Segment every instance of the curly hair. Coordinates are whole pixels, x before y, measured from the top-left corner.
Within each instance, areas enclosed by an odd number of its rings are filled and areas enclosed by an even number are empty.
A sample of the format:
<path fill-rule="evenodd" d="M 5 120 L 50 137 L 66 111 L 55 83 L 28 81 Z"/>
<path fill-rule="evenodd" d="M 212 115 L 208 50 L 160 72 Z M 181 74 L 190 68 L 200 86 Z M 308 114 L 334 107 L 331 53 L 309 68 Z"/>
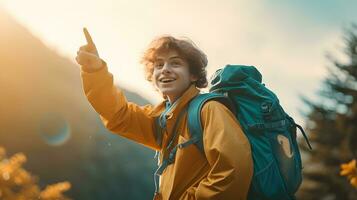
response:
<path fill-rule="evenodd" d="M 178 39 L 173 37 L 169 35 L 164 35 L 166 36 L 161 36 L 151 42 L 148 48 L 145 52 L 141 60 L 141 64 L 144 64 L 145 76 L 146 80 L 152 82 L 152 78 L 154 69 L 153 65 L 156 59 L 157 55 L 163 52 L 166 52 L 170 50 L 174 50 L 187 61 L 189 65 L 189 69 L 190 73 L 198 79 L 194 83 L 197 88 L 204 88 L 208 86 L 207 78 L 207 74 L 206 67 L 208 62 L 207 57 L 190 39 Z"/>

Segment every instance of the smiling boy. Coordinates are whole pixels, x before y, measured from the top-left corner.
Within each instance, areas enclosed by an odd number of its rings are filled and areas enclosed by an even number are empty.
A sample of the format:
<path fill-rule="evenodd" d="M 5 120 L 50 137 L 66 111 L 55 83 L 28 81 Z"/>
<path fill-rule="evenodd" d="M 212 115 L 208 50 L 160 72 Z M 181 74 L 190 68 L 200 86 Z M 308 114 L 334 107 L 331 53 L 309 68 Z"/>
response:
<path fill-rule="evenodd" d="M 206 72 L 207 60 L 206 55 L 191 42 L 187 40 L 182 40 L 169 36 L 162 36 L 153 41 L 144 54 L 142 61 L 145 67 L 146 79 L 151 82 L 164 99 L 161 103 L 155 106 L 150 105 L 140 106 L 127 101 L 122 91 L 116 88 L 113 83 L 113 75 L 109 72 L 105 62 L 100 58 L 94 42 L 85 28 L 84 33 L 88 43 L 81 47 L 77 53 L 76 61 L 81 65 L 81 74 L 84 91 L 90 103 L 100 116 L 106 128 L 115 133 L 160 152 L 159 157 L 160 164 L 169 157 L 169 152 L 175 147 L 190 139 L 190 134 L 187 127 L 187 114 L 185 110 L 190 101 L 200 93 L 199 89 L 207 86 Z M 214 199 L 227 200 L 235 200 L 246 199 L 253 173 L 253 163 L 249 141 L 243 132 L 239 123 L 229 109 L 217 101 L 209 101 L 202 108 L 201 117 L 203 132 L 204 154 L 194 145 L 189 145 L 184 148 L 178 148 L 172 164 L 167 165 L 162 172 L 155 192 L 154 199 L 193 200 Z"/>
<path fill-rule="evenodd" d="M 189 73 L 189 65 L 186 60 L 181 57 L 175 50 L 169 50 L 157 55 L 155 61 L 153 61 L 153 65 L 154 71 L 153 69 L 152 79 L 153 83 L 162 94 L 167 97 L 170 103 L 175 102 L 184 92 L 188 88 L 192 82 L 196 81 L 198 79 L 194 75 Z"/>

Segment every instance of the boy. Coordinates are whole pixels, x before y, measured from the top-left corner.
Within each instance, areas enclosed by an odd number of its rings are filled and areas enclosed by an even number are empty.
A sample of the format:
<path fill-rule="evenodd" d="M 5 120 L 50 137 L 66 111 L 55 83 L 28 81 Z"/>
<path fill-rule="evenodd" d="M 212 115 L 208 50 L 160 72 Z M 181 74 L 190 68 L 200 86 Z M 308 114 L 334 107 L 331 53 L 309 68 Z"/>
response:
<path fill-rule="evenodd" d="M 81 74 L 84 91 L 90 103 L 98 113 L 107 129 L 115 133 L 160 152 L 160 163 L 167 158 L 171 149 L 188 140 L 190 136 L 187 126 L 187 112 L 184 111 L 190 100 L 200 93 L 199 88 L 207 87 L 206 71 L 207 59 L 205 54 L 189 41 L 176 39 L 170 36 L 164 36 L 157 39 L 152 42 L 142 58 L 146 73 L 146 79 L 151 82 L 165 100 L 156 106 L 149 105 L 141 106 L 128 102 L 122 92 L 114 86 L 112 74 L 108 72 L 106 64 L 99 56 L 94 43 L 87 30 L 83 29 L 88 44 L 81 47 L 77 53 L 76 61 L 81 65 Z M 222 104 L 216 101 L 209 101 L 202 108 L 201 117 L 203 132 L 204 154 L 193 144 L 189 145 L 184 148 L 178 148 L 173 163 L 167 166 L 163 171 L 153 199 L 194 200 L 210 199 L 215 200 L 235 200 L 246 199 L 253 172 L 253 166 L 250 145 L 234 115 Z"/>

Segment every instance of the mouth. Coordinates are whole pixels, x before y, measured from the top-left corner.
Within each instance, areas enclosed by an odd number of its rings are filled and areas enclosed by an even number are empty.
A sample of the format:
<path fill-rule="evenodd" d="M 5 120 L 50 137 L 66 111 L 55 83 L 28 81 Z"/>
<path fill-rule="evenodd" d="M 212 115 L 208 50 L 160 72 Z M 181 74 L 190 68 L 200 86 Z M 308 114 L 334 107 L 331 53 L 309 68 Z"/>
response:
<path fill-rule="evenodd" d="M 170 83 L 176 80 L 177 79 L 171 78 L 160 78 L 159 81 L 161 83 Z"/>

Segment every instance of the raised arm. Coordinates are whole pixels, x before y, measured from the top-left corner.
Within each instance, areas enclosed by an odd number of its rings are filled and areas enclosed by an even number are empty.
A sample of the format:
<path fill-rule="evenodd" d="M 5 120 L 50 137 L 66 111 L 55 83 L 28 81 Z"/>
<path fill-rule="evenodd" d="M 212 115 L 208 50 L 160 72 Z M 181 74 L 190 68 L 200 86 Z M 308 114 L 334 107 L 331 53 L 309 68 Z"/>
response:
<path fill-rule="evenodd" d="M 150 114 L 153 108 L 151 105 L 143 106 L 143 107 L 127 101 L 122 91 L 115 87 L 112 74 L 108 70 L 106 63 L 100 58 L 94 43 L 87 29 L 84 29 L 84 34 L 88 43 L 81 47 L 77 53 L 76 61 L 81 65 L 81 75 L 84 92 L 88 100 L 99 115 L 106 128 L 115 133 L 144 145 L 148 147 L 156 150 L 160 148 L 156 143 L 154 131 L 154 119 Z"/>

